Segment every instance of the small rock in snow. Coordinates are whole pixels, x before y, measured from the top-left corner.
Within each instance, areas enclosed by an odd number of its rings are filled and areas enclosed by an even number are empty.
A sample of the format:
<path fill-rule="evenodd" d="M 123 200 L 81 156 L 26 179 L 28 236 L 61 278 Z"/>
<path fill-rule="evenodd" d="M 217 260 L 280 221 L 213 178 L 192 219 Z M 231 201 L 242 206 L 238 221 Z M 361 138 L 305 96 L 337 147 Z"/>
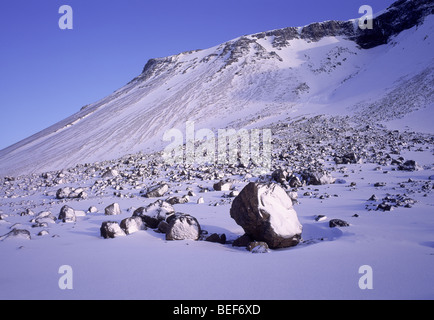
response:
<path fill-rule="evenodd" d="M 329 221 L 329 226 L 330 228 L 339 227 L 346 227 L 350 225 L 345 221 L 340 219 L 333 219 Z"/>
<path fill-rule="evenodd" d="M 121 210 L 119 204 L 117 203 L 113 203 L 105 208 L 105 215 L 119 215 L 121 214 Z"/>
<path fill-rule="evenodd" d="M 106 239 L 111 238 L 115 238 L 120 236 L 124 236 L 126 235 L 125 233 L 117 222 L 110 221 L 106 221 L 102 223 L 100 230 L 101 237 L 105 238 Z"/>
<path fill-rule="evenodd" d="M 59 214 L 58 219 L 64 221 L 62 222 L 71 223 L 76 221 L 75 210 L 70 207 L 66 205 L 62 207 Z"/>

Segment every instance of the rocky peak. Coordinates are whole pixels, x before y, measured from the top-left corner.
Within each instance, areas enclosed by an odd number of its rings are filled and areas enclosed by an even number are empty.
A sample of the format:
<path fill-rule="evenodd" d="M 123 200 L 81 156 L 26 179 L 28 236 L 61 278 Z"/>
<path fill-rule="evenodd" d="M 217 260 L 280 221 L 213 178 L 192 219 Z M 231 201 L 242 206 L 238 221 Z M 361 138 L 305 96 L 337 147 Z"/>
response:
<path fill-rule="evenodd" d="M 411 28 L 422 23 L 425 17 L 434 13 L 434 2 L 431 0 L 399 0 L 391 5 L 386 11 L 374 19 L 373 24 L 373 29 L 358 30 L 354 40 L 363 48 L 367 49 L 375 47 L 379 45 L 386 44 L 391 37 L 396 35 L 403 31 Z"/>
<path fill-rule="evenodd" d="M 256 57 L 260 59 L 268 59 L 275 58 L 280 60 L 279 56 L 274 52 L 268 52 L 256 41 L 268 37 L 274 37 L 272 46 L 278 50 L 288 46 L 290 41 L 296 39 L 301 39 L 315 42 L 320 40 L 325 37 L 340 36 L 356 42 L 362 49 L 369 49 L 387 43 L 391 37 L 396 35 L 403 31 L 423 22 L 424 18 L 429 15 L 434 13 L 434 4 L 432 0 L 399 0 L 394 3 L 386 10 L 374 19 L 374 28 L 362 30 L 357 27 L 357 20 L 341 21 L 337 21 L 333 20 L 313 23 L 303 27 L 291 27 L 264 32 L 248 36 L 244 36 L 234 40 L 229 41 L 219 46 L 220 53 L 213 53 L 202 59 L 202 62 L 209 62 L 214 56 L 224 60 L 224 65 L 220 70 L 224 69 L 248 54 L 252 49 L 255 50 Z M 195 50 L 164 58 L 150 59 L 146 64 L 142 72 L 138 79 L 145 81 L 154 76 L 177 66 L 178 56 L 192 54 L 201 50 Z"/>

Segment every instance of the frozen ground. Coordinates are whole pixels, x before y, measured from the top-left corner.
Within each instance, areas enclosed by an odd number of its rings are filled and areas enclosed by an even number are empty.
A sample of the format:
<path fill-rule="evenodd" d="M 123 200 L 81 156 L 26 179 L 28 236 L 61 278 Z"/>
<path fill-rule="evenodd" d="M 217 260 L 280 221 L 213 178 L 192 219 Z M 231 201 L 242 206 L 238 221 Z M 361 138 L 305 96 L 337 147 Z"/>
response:
<path fill-rule="evenodd" d="M 433 299 L 434 225 L 432 186 L 433 165 L 432 146 L 422 140 L 391 158 L 415 159 L 420 167 L 419 171 L 401 171 L 391 164 L 362 163 L 337 165 L 326 156 L 323 165 L 331 171 L 337 183 L 322 185 L 309 185 L 297 188 L 298 200 L 295 209 L 303 226 L 302 242 L 294 248 L 274 250 L 264 254 L 252 254 L 244 248 L 234 247 L 229 243 L 245 233 L 229 215 L 232 198 L 224 197 L 229 191 L 212 191 L 212 185 L 220 179 L 207 179 L 207 175 L 189 179 L 171 179 L 179 172 L 177 168 L 156 166 L 161 171 L 140 179 L 143 183 L 140 188 L 106 179 L 101 179 L 99 171 L 92 176 L 83 173 L 86 167 L 62 172 L 64 183 L 48 187 L 40 181 L 46 181 L 35 175 L 25 191 L 13 188 L 29 177 L 24 176 L 3 186 L 2 195 L 9 194 L 0 204 L 5 218 L 0 221 L 0 235 L 6 234 L 13 228 L 30 230 L 32 240 L 8 238 L 0 242 L 1 259 L 0 298 L 5 299 L 264 299 Z M 183 196 L 191 189 L 194 193 L 187 204 L 174 204 L 176 211 L 193 215 L 208 233 L 226 234 L 227 244 L 214 243 L 203 241 L 166 241 L 164 234 L 148 229 L 123 237 L 112 239 L 102 239 L 99 229 L 103 221 L 118 221 L 131 216 L 134 208 L 146 205 L 156 200 L 140 197 L 141 187 L 153 185 L 157 181 L 168 181 L 172 195 Z M 58 220 L 45 227 L 32 228 L 32 216 L 20 215 L 27 207 L 37 214 L 47 209 L 57 217 L 61 207 L 67 204 L 76 210 L 85 211 L 91 206 L 97 206 L 98 212 L 79 217 L 75 223 L 64 223 Z M 87 200 L 55 200 L 55 191 L 64 186 L 71 186 L 70 181 L 75 181 L 74 187 L 83 187 L 90 193 Z M 396 198 L 402 194 L 416 202 L 409 207 L 400 206 L 391 211 L 374 210 L 384 197 Z M 58 272 L 61 265 L 70 265 L 73 270 L 73 290 L 61 290 L 57 284 L 61 276 Z M 359 289 L 359 268 L 364 265 L 372 266 L 373 273 L 373 290 Z M 257 177 L 233 175 L 234 189 L 240 190 L 250 181 L 256 181 Z M 104 216 L 104 208 L 117 201 L 123 212 L 118 216 Z M 329 228 L 329 219 L 344 219 L 350 227 Z M 116 166 L 122 173 L 139 166 L 137 162 L 127 165 L 122 159 Z M 92 189 L 95 181 L 108 181 L 108 188 Z M 325 220 L 315 221 L 316 215 L 326 215 Z M 42 230 L 48 230 L 48 235 L 36 236 Z M 374 187 L 376 182 L 385 182 L 383 187 Z M 378 201 L 367 201 L 375 193 Z M 203 197 L 205 203 L 197 204 L 198 197 Z M 113 196 L 113 192 L 119 192 L 126 197 Z M 211 192 L 199 192 L 206 186 Z"/>
<path fill-rule="evenodd" d="M 141 75 L 111 95 L 37 134 L 0 151 L 0 299 L 434 299 L 434 176 L 433 87 L 433 16 L 427 14 L 424 22 L 400 33 L 384 45 L 365 50 L 344 36 L 325 36 L 320 39 L 287 38 L 286 29 L 238 38 L 213 48 L 150 60 Z M 228 177 L 233 180 L 233 191 L 241 191 L 250 180 L 272 182 L 272 172 L 285 172 L 284 181 L 276 181 L 298 198 L 294 207 L 303 226 L 302 241 L 295 247 L 255 254 L 231 244 L 245 232 L 230 216 L 231 202 L 230 191 L 213 191 L 213 184 Z M 255 128 L 272 130 L 272 167 L 259 174 L 254 166 L 228 165 L 166 165 L 157 152 L 169 143 L 161 138 L 167 129 L 177 128 L 184 132 L 186 121 L 195 121 L 196 129 Z M 113 239 L 103 239 L 99 233 L 103 221 L 120 221 L 132 215 L 135 209 L 156 201 L 141 196 L 148 188 L 166 182 L 170 191 L 159 199 L 165 200 L 170 196 L 185 196 L 191 190 L 188 203 L 174 205 L 176 211 L 195 216 L 207 234 L 226 234 L 225 244 L 198 240 L 166 241 L 165 234 L 149 229 Z M 65 204 L 76 210 L 77 221 L 70 223 L 44 218 L 39 225 L 33 220 L 40 212 L 49 211 L 56 219 Z M 59 268 L 65 265 L 72 267 L 72 291 L 59 288 Z M 369 265 L 372 269 L 372 289 L 361 290 L 359 267 Z M 82 188 L 82 196 L 76 199 L 56 199 L 56 192 L 64 187 Z M 332 176 L 336 182 L 313 186 L 307 177 L 314 174 Z M 106 216 L 103 209 L 115 202 L 120 203 L 121 215 Z M 330 228 L 330 219 L 344 219 L 350 226 Z M 6 237 L 14 229 L 23 231 L 22 237 Z M 418 162 L 408 172 L 405 163 L 410 160 Z M 96 206 L 97 212 L 87 213 L 90 206 Z"/>

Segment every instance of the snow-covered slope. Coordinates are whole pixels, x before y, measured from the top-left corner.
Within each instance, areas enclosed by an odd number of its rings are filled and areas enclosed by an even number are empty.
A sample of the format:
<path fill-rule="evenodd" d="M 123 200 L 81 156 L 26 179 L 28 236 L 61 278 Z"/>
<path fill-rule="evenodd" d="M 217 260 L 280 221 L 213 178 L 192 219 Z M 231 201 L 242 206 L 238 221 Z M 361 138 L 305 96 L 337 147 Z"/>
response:
<path fill-rule="evenodd" d="M 374 120 L 400 117 L 408 112 L 433 104 L 433 71 L 434 33 L 433 4 L 429 1 L 399 1 L 375 19 L 374 29 L 364 31 L 357 29 L 357 21 L 338 22 L 329 21 L 298 28 L 289 28 L 240 37 L 209 49 L 182 53 L 177 55 L 148 61 L 141 75 L 111 95 L 83 109 L 66 119 L 20 142 L 0 151 L 0 175 L 17 175 L 63 169 L 80 164 L 117 158 L 127 154 L 160 150 L 168 144 L 162 138 L 165 131 L 172 128 L 184 129 L 186 121 L 195 121 L 196 128 L 257 127 L 291 116 L 306 114 L 359 114 Z"/>

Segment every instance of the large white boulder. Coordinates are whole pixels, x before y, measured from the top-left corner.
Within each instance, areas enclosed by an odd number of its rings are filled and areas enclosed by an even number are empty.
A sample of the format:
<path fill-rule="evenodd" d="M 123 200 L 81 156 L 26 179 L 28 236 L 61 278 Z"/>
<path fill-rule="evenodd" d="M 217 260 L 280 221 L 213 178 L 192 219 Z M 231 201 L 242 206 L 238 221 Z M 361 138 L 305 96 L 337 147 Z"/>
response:
<path fill-rule="evenodd" d="M 266 242 L 270 248 L 281 248 L 294 246 L 298 244 L 301 238 L 302 226 L 299 221 L 296 212 L 293 207 L 292 201 L 283 188 L 276 184 L 264 184 L 251 182 L 246 186 L 234 200 L 230 211 L 231 217 L 244 229 L 245 233 L 255 240 Z"/>

